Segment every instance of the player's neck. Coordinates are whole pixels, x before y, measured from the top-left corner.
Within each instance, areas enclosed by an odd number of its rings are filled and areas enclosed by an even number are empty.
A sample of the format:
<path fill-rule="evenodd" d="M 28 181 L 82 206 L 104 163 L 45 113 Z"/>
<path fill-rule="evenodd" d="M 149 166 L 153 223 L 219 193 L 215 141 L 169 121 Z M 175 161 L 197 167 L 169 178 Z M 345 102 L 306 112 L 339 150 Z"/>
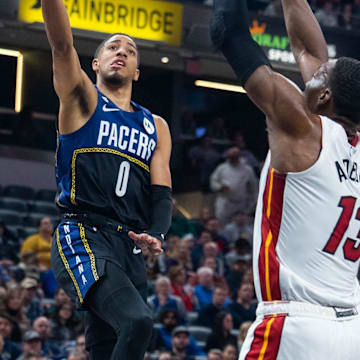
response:
<path fill-rule="evenodd" d="M 341 125 L 342 125 L 348 137 L 349 141 L 350 141 L 354 138 L 357 133 L 358 129 L 357 130 L 357 125 L 346 117 L 335 115 L 331 118 L 335 121 Z"/>
<path fill-rule="evenodd" d="M 97 86 L 100 91 L 113 102 L 116 106 L 125 111 L 132 112 L 134 110 L 131 104 L 132 88 L 132 83 L 126 84 L 120 87 L 114 87 L 99 80 L 97 82 Z"/>

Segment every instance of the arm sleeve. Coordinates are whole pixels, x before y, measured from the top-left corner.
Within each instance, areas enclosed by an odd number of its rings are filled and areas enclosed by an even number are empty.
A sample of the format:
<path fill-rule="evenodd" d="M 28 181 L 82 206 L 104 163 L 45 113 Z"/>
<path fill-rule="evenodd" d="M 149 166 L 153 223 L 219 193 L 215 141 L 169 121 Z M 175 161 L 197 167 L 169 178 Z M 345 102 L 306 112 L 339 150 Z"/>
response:
<path fill-rule="evenodd" d="M 162 241 L 163 241 L 165 236 L 169 229 L 171 224 L 172 212 L 172 192 L 171 188 L 167 186 L 157 185 L 152 185 L 151 188 L 152 192 L 151 199 L 151 224 L 148 233 Z"/>

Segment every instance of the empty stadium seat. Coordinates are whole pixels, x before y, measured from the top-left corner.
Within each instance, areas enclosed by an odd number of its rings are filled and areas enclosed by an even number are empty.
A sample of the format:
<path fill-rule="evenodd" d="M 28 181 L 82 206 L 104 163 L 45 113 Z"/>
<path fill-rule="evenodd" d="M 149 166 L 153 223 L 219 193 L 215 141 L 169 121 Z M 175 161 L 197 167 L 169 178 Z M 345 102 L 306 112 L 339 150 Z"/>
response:
<path fill-rule="evenodd" d="M 0 200 L 0 209 L 6 210 L 10 210 L 15 211 L 21 213 L 26 213 L 28 209 L 28 208 L 27 204 L 25 200 L 15 198 L 7 197 L 1 197 Z"/>
<path fill-rule="evenodd" d="M 32 213 L 41 214 L 48 214 L 48 216 L 58 216 L 59 212 L 55 205 L 51 203 L 42 201 L 35 201 L 31 203 L 31 208 L 30 212 Z"/>
<path fill-rule="evenodd" d="M 38 200 L 43 201 L 50 202 L 54 203 L 56 194 L 56 191 L 54 190 L 40 189 L 42 190 L 38 190 L 35 195 L 35 199 Z"/>
<path fill-rule="evenodd" d="M 37 213 L 35 214 L 29 213 L 27 216 L 23 217 L 23 222 L 24 226 L 30 227 L 34 227 L 38 228 L 40 223 L 40 220 L 45 217 L 47 217 L 50 215 L 46 214 Z"/>
<path fill-rule="evenodd" d="M 3 223 L 7 226 L 12 225 L 18 226 L 21 225 L 21 216 L 17 212 L 10 210 L 8 210 L 0 209 L 0 221 L 5 222 Z"/>
<path fill-rule="evenodd" d="M 206 341 L 211 332 L 211 329 L 207 327 L 197 326 L 189 326 L 188 329 L 191 334 L 195 339 L 197 341 L 207 342 Z"/>
<path fill-rule="evenodd" d="M 34 197 L 35 193 L 34 189 L 31 188 L 26 186 L 13 185 L 9 185 L 4 188 L 3 193 L 2 195 L 8 197 L 17 198 L 27 200 L 32 200 Z"/>
<path fill-rule="evenodd" d="M 19 234 L 19 229 L 22 228 L 16 225 L 6 225 L 6 229 L 17 239 L 20 237 Z"/>

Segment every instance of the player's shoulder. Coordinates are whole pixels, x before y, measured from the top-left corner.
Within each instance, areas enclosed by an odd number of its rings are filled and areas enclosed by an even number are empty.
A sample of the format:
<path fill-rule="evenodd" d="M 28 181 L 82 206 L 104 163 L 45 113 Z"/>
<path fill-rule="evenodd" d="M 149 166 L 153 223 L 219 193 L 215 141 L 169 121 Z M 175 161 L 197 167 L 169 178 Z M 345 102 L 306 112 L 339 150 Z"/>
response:
<path fill-rule="evenodd" d="M 169 126 L 165 119 L 158 115 L 154 114 L 153 113 L 153 117 L 156 128 L 158 134 L 163 134 L 161 133 L 168 134 L 169 134 L 170 130 L 169 131 Z"/>

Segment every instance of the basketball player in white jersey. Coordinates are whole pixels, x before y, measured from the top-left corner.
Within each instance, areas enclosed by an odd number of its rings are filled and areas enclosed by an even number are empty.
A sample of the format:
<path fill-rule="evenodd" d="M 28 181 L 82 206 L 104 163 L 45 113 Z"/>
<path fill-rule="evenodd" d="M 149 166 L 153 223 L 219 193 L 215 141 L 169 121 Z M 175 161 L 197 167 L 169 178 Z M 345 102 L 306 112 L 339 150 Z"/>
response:
<path fill-rule="evenodd" d="M 357 276 L 360 254 L 360 147 L 357 130 L 360 118 L 360 62 L 349 58 L 328 61 L 327 47 L 322 32 L 306 0 L 282 0 L 287 30 L 295 57 L 307 88 L 302 92 L 287 79 L 274 71 L 265 55 L 249 34 L 246 0 L 217 0 L 215 4 L 214 16 L 211 28 L 212 39 L 228 60 L 251 99 L 266 115 L 270 149 L 261 177 L 254 233 L 254 281 L 258 300 L 257 319 L 249 331 L 239 358 L 243 360 L 358 360 L 360 356 L 360 315 L 360 291 Z"/>

